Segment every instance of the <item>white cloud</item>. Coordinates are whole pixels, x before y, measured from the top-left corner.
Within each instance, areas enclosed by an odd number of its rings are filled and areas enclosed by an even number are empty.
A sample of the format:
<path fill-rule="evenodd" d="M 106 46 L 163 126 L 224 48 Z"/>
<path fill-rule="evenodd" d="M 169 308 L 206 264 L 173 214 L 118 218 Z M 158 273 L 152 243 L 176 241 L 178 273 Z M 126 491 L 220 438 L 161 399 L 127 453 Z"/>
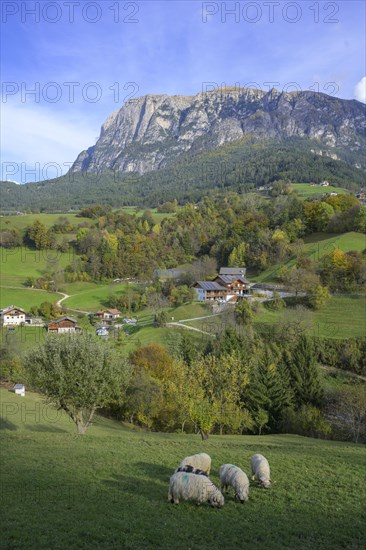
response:
<path fill-rule="evenodd" d="M 364 76 L 357 84 L 354 89 L 354 95 L 357 100 L 361 102 L 366 103 L 366 76 Z"/>
<path fill-rule="evenodd" d="M 9 180 L 14 179 L 21 183 L 51 178 L 66 173 L 70 165 L 81 151 L 94 143 L 96 137 L 99 133 L 99 124 L 97 126 L 83 117 L 73 116 L 63 110 L 51 112 L 48 107 L 8 102 L 1 104 L 2 124 L 1 132 L 2 150 L 2 178 Z"/>

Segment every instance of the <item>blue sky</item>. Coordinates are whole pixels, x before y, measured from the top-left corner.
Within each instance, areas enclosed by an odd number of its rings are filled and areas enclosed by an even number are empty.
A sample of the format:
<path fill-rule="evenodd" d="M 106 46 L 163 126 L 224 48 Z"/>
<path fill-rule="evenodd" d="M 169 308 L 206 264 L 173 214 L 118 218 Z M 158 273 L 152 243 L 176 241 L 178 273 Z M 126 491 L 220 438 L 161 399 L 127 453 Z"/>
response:
<path fill-rule="evenodd" d="M 2 89 L 1 106 L 2 124 L 1 145 L 2 177 L 24 183 L 65 173 L 80 151 L 94 144 L 99 134 L 101 124 L 110 113 L 121 107 L 126 99 L 149 93 L 196 94 L 210 83 L 259 87 L 265 90 L 274 84 L 277 89 L 312 89 L 347 99 L 365 99 L 365 2 L 351 0 L 331 2 L 306 1 L 269 1 L 218 2 L 149 0 L 140 2 L 98 1 L 2 1 Z"/>

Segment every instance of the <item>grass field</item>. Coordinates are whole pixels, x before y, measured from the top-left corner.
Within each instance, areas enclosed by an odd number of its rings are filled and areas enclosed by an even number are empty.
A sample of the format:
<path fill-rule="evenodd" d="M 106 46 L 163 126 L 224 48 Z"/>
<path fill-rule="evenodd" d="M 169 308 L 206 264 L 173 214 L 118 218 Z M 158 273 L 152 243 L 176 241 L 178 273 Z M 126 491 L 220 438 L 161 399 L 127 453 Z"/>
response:
<path fill-rule="evenodd" d="M 3 308 L 9 305 L 14 305 L 22 308 L 28 311 L 33 306 L 39 306 L 43 302 L 49 302 L 54 303 L 62 297 L 60 294 L 39 290 L 27 289 L 20 289 L 0 288 L 0 308 Z"/>
<path fill-rule="evenodd" d="M 320 233 L 313 234 L 309 237 L 304 239 L 305 254 L 314 261 L 318 261 L 324 256 L 338 249 L 345 251 L 355 250 L 361 252 L 366 248 L 366 235 L 356 232 L 350 232 L 339 235 Z M 272 266 L 258 275 L 251 275 L 249 269 L 248 276 L 251 281 L 264 283 L 271 282 L 275 282 L 279 271 L 284 266 L 290 268 L 294 266 L 295 260 L 291 259 L 284 263 Z"/>
<path fill-rule="evenodd" d="M 77 285 L 75 288 L 74 284 L 64 285 L 66 293 L 73 294 L 62 303 L 63 307 L 68 308 L 95 311 L 103 307 L 107 307 L 108 297 L 112 294 L 120 295 L 125 293 L 128 287 L 134 288 L 134 284 L 125 283 L 117 284 L 99 285 L 92 283 L 76 283 Z"/>
<path fill-rule="evenodd" d="M 362 337 L 366 335 L 366 298 L 358 296 L 352 297 L 344 297 L 339 296 L 332 297 L 324 308 L 317 311 L 309 310 L 309 314 L 311 322 L 310 334 L 317 337 L 343 339 L 347 338 Z M 254 316 L 254 323 L 268 325 L 268 330 L 279 323 L 285 316 L 291 313 L 292 308 L 289 307 L 281 311 L 272 311 L 263 305 L 262 310 L 258 314 Z M 210 334 L 222 333 L 228 325 L 224 314 L 205 320 L 199 320 L 190 322 L 186 324 L 207 332 Z M 245 330 L 245 327 L 239 327 L 238 330 Z M 230 327 L 233 321 L 229 321 Z"/>
<path fill-rule="evenodd" d="M 171 217 L 175 215 L 175 213 L 159 213 L 156 208 L 152 208 L 148 210 L 150 210 L 153 218 L 156 223 L 160 222 L 163 218 Z M 136 212 L 136 207 L 132 206 L 130 207 L 123 207 L 119 209 L 118 210 L 126 213 L 130 215 L 136 215 L 140 218 L 143 214 L 145 209 L 138 209 Z"/>
<path fill-rule="evenodd" d="M 65 253 L 54 250 L 32 250 L 27 247 L 21 247 L 13 249 L 0 248 L 0 271 L 1 273 L 0 282 L 2 286 L 22 286 L 28 277 L 40 277 L 43 275 L 48 263 L 54 268 L 57 264 L 61 267 L 65 267 L 70 264 L 75 256 L 75 253 L 71 250 Z"/>
<path fill-rule="evenodd" d="M 363 549 L 366 534 L 365 499 L 365 447 L 356 444 L 317 440 L 290 435 L 254 436 L 212 436 L 203 443 L 197 435 L 149 433 L 124 427 L 118 422 L 98 417 L 86 436 L 76 438 L 74 426 L 64 414 L 45 404 L 37 395 L 28 392 L 25 398 L 18 397 L 4 389 L 0 389 L 2 408 L 1 500 L 3 505 L 1 532 L 2 548 L 39 549 L 60 548 L 146 550 L 150 549 L 255 550 L 310 549 L 314 550 Z M 239 465 L 249 474 L 249 456 L 260 451 L 270 460 L 273 487 L 266 491 L 251 481 L 250 501 L 243 505 L 235 502 L 232 493 L 226 496 L 224 507 L 220 510 L 187 502 L 175 506 L 167 502 L 169 477 L 183 456 L 202 451 L 209 453 L 212 458 L 211 480 L 218 485 L 218 468 L 223 463 L 231 462 Z"/>
<path fill-rule="evenodd" d="M 343 188 L 330 186 L 326 187 L 319 185 L 312 185 L 305 183 L 292 183 L 291 186 L 295 192 L 300 196 L 298 197 L 305 199 L 309 198 L 313 198 L 317 195 L 329 194 L 332 192 L 339 194 L 349 194 L 349 191 Z"/>
<path fill-rule="evenodd" d="M 14 228 L 18 228 L 21 232 L 28 226 L 32 224 L 34 221 L 38 220 L 44 224 L 48 228 L 55 224 L 60 217 L 67 218 L 71 224 L 76 226 L 82 222 L 86 222 L 90 223 L 94 221 L 89 218 L 79 217 L 76 213 L 56 214 L 48 214 L 43 213 L 39 214 L 30 214 L 7 216 L 0 217 L 0 229 L 2 230 Z"/>
<path fill-rule="evenodd" d="M 366 297 L 332 297 L 328 303 L 324 308 L 317 311 L 312 311 L 311 315 L 313 322 L 313 327 L 310 332 L 315 336 L 319 337 L 340 339 L 356 337 L 364 337 L 366 334 Z M 254 317 L 254 322 L 259 323 L 277 324 L 281 318 L 289 309 L 278 312 L 271 311 L 264 308 L 262 313 Z"/>

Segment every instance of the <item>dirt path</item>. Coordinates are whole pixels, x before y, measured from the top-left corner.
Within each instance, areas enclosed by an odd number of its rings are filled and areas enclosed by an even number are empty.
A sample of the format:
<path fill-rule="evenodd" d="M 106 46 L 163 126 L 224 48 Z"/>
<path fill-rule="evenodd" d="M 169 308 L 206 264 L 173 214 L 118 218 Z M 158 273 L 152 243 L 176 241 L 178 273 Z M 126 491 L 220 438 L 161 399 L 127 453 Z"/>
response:
<path fill-rule="evenodd" d="M 30 287 L 21 287 L 11 286 L 1 285 L 1 288 L 13 289 L 18 290 L 29 290 L 43 292 L 49 293 L 47 292 L 50 292 L 44 289 L 38 289 Z M 52 293 L 62 295 L 62 299 L 61 297 L 55 304 L 59 307 L 63 307 L 61 302 L 74 295 L 69 295 L 60 291 L 52 291 Z M 85 314 L 89 314 L 93 312 L 64 307 L 64 309 L 75 312 Z"/>
<path fill-rule="evenodd" d="M 212 336 L 213 335 L 209 333 L 201 330 L 197 328 L 188 326 L 180 323 L 181 322 L 172 322 L 165 325 L 168 327 L 174 327 L 183 328 L 189 330 L 195 331 L 206 335 Z"/>
<path fill-rule="evenodd" d="M 350 377 L 359 379 L 366 382 L 366 376 L 360 375 L 356 373 L 338 368 L 324 365 L 320 365 L 320 368 L 328 372 L 340 373 L 342 374 Z"/>

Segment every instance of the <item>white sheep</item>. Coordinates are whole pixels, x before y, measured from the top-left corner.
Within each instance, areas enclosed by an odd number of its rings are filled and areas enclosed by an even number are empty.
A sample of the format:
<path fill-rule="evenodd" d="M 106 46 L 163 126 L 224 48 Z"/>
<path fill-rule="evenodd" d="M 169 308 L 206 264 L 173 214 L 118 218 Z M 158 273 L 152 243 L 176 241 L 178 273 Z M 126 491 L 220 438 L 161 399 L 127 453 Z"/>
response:
<path fill-rule="evenodd" d="M 219 475 L 221 483 L 221 490 L 227 490 L 229 486 L 233 487 L 235 491 L 235 496 L 242 504 L 249 500 L 249 480 L 245 472 L 238 467 L 232 464 L 225 464 L 220 467 L 219 471 Z"/>
<path fill-rule="evenodd" d="M 206 476 L 185 472 L 178 472 L 171 475 L 168 496 L 168 501 L 179 505 L 179 499 L 195 501 L 198 505 L 207 501 L 213 507 L 221 508 L 224 504 L 224 497 L 218 488 Z"/>
<path fill-rule="evenodd" d="M 262 454 L 256 454 L 251 457 L 251 461 L 252 479 L 257 479 L 261 484 L 265 488 L 269 488 L 271 484 L 270 473 L 270 469 L 268 461 Z"/>
<path fill-rule="evenodd" d="M 185 472 L 192 473 L 196 475 L 203 475 L 207 477 L 208 477 L 207 473 L 200 469 L 193 468 L 193 467 L 189 465 L 184 465 L 186 466 L 178 467 L 179 468 L 175 471 L 178 472 Z"/>
<path fill-rule="evenodd" d="M 177 472 L 179 468 L 183 468 L 183 467 L 188 465 L 197 470 L 198 469 L 204 472 L 209 475 L 211 467 L 211 458 L 208 454 L 204 453 L 193 455 L 185 457 L 181 462 L 179 466 L 175 472 Z"/>

